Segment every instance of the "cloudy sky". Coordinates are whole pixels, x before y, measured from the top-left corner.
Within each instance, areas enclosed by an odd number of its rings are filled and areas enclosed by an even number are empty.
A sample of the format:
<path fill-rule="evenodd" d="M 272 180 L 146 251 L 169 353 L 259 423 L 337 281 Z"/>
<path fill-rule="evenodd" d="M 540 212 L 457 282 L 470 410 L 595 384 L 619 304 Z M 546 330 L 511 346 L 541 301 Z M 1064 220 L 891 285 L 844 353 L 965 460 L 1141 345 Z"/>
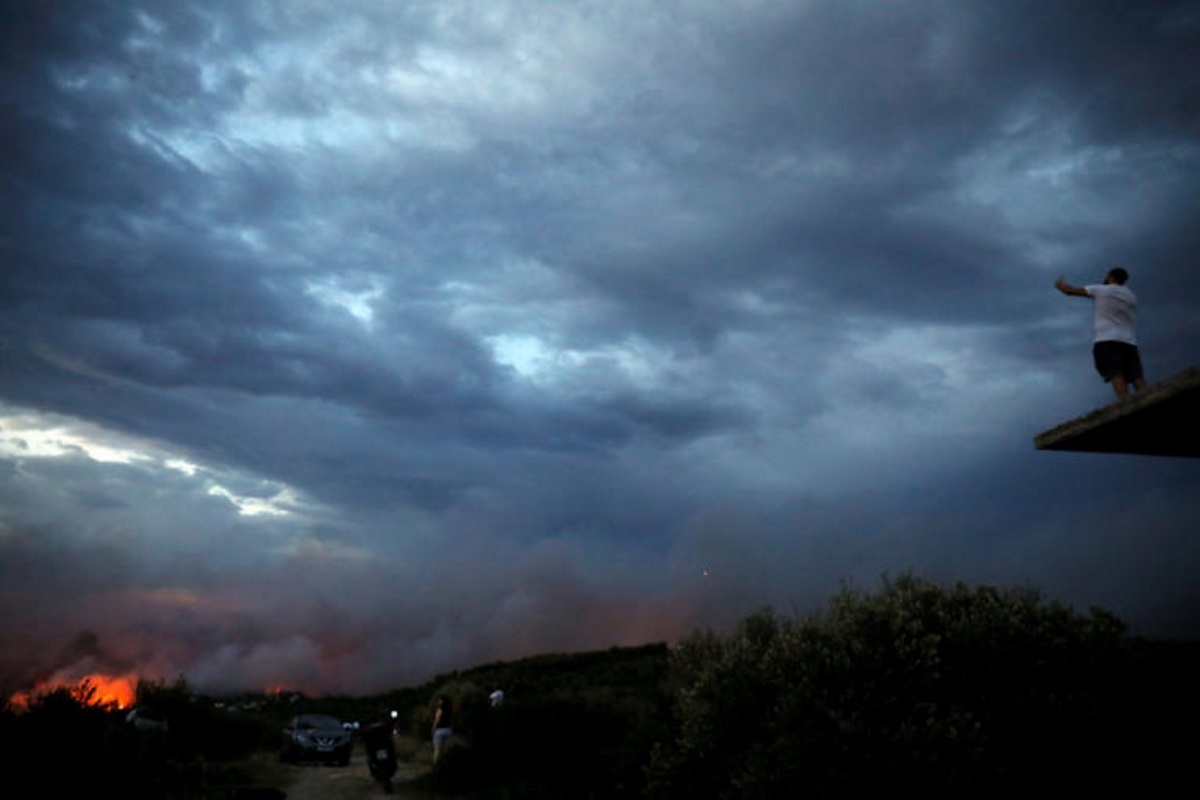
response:
<path fill-rule="evenodd" d="M 865 589 L 906 569 L 937 580 L 1033 587 L 1083 610 L 1101 605 L 1145 634 L 1200 636 L 1200 464 L 1188 459 L 1036 452 L 1033 435 L 1112 400 L 1090 363 L 1091 302 L 1056 293 L 1054 278 L 1090 284 L 1121 263 L 1141 301 L 1140 343 L 1151 382 L 1200 363 L 1200 13 L 1188 2 L 649 0 L 248 0 L 241 2 L 6 0 L 0 13 L 0 686 L 11 690 L 61 672 L 103 670 L 186 678 L 203 689 L 286 687 L 339 692 L 380 691 L 494 659 L 673 639 L 698 627 L 721 628 L 766 603 L 789 614 L 816 611 L 845 580 Z"/>

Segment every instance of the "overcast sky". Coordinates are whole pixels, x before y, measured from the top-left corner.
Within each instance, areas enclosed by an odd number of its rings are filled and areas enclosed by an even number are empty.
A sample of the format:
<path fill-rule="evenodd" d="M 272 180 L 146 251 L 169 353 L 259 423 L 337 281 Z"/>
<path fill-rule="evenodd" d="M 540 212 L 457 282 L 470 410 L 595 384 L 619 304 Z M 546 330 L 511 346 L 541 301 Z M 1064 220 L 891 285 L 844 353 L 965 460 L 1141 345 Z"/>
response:
<path fill-rule="evenodd" d="M 801 614 L 818 610 L 845 580 L 863 589 L 907 570 L 936 580 L 1032 587 L 1083 610 L 1100 605 L 1145 634 L 1200 636 L 1200 464 L 1188 459 L 1036 452 L 1032 436 L 1113 399 L 1091 366 L 1091 301 L 1056 293 L 1054 278 L 1087 284 L 1123 264 L 1140 299 L 1140 345 L 1151 382 L 1200 362 L 1200 12 L 1187 2 L 789 2 L 782 0 L 294 0 L 229 2 L 5 0 L 0 22 L 0 687 L 96 669 L 185 678 L 204 690 L 271 687 L 362 693 L 412 684 L 441 671 L 522 655 L 671 640 L 699 627 L 724 628 L 760 605 Z"/>

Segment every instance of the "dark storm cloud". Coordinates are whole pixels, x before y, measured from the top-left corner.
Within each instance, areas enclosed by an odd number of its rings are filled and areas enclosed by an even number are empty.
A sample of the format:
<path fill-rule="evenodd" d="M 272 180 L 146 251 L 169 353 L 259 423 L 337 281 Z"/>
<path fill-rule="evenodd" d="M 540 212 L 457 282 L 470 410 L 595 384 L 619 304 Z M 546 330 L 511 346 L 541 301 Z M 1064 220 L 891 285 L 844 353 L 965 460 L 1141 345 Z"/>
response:
<path fill-rule="evenodd" d="M 941 578 L 1036 583 L 1073 603 L 1110 605 L 1147 630 L 1195 631 L 1192 463 L 1034 454 L 1031 435 L 1108 399 L 1088 362 L 1089 307 L 1052 291 L 1055 276 L 1092 283 L 1116 262 L 1128 266 L 1143 304 L 1142 351 L 1153 380 L 1200 361 L 1195 219 L 1200 215 L 1197 18 L 1186 3 L 856 3 L 351 3 L 3 3 L 0 12 L 0 516 L 7 673 L 38 674 L 83 630 L 102 652 L 221 687 L 273 683 L 367 689 L 480 659 L 676 636 L 692 625 L 726 624 L 764 601 L 808 611 L 846 579 L 914 567 Z"/>

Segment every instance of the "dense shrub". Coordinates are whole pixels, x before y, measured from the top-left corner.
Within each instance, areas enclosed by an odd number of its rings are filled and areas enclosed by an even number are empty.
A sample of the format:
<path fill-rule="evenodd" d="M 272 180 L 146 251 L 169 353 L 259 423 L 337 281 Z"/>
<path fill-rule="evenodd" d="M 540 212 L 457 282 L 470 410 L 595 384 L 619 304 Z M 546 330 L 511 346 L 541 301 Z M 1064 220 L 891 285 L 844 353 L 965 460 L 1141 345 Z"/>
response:
<path fill-rule="evenodd" d="M 156 717 L 167 720 L 167 730 L 139 730 L 127 721 L 127 711 L 97 703 L 87 687 L 55 690 L 36 696 L 22 714 L 7 710 L 0 714 L 0 738 L 5 742 L 4 755 L 6 771 L 14 785 L 26 782 L 41 787 L 51 796 L 112 794 L 126 798 L 164 800 L 205 796 L 211 789 L 212 764 L 244 757 L 262 746 L 266 729 L 262 721 L 219 710 L 197 699 L 182 681 L 173 684 L 145 682 L 138 687 L 138 704 L 155 708 Z"/>
<path fill-rule="evenodd" d="M 111 723 L 111 712 L 88 703 L 86 693 L 65 689 L 57 689 L 34 697 L 26 710 L 18 714 L 9 709 L 0 715 L 0 741 L 4 742 L 2 763 L 13 786 L 21 783 L 12 776 L 26 778 L 65 796 L 95 784 L 114 785 L 122 773 L 121 749 L 114 735 L 116 729 Z"/>
<path fill-rule="evenodd" d="M 943 586 L 905 575 L 869 595 L 846 589 L 834 598 L 825 613 L 801 620 L 782 619 L 768 609 L 749 616 L 729 638 L 700 632 L 681 645 L 672 658 L 677 690 L 673 736 L 657 748 L 651 765 L 649 795 L 656 798 L 841 797 L 900 787 L 929 796 L 991 796 L 1038 787 L 1039 793 L 1106 786 L 1128 732 L 1122 729 L 1122 684 L 1128 652 L 1123 623 L 1101 610 L 1082 615 L 1027 590 L 1001 591 L 991 587 Z"/>
<path fill-rule="evenodd" d="M 437 686 L 435 694 L 445 693 L 456 700 L 455 739 L 430 779 L 433 789 L 469 793 L 476 798 L 608 798 L 641 797 L 645 770 L 654 741 L 665 735 L 667 650 L 663 645 L 586 653 L 542 656 L 506 665 L 495 665 L 452 677 Z M 497 709 L 488 704 L 487 693 L 498 685 L 506 689 L 506 701 Z M 429 711 L 419 710 L 416 717 L 418 729 L 428 736 Z"/>

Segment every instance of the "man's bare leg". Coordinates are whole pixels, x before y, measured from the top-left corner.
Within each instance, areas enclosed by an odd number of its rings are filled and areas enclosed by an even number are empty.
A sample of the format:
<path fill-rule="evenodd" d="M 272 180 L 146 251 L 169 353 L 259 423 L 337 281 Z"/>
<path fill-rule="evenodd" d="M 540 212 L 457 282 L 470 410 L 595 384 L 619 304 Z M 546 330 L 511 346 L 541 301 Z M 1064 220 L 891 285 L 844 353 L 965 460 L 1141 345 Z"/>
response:
<path fill-rule="evenodd" d="M 1127 383 L 1122 376 L 1114 376 L 1111 380 L 1111 385 L 1119 399 L 1124 399 L 1129 396 Z"/>
<path fill-rule="evenodd" d="M 1146 381 L 1142 378 L 1135 379 L 1134 386 L 1135 390 L 1139 393 L 1143 392 L 1147 389 L 1147 385 Z"/>

